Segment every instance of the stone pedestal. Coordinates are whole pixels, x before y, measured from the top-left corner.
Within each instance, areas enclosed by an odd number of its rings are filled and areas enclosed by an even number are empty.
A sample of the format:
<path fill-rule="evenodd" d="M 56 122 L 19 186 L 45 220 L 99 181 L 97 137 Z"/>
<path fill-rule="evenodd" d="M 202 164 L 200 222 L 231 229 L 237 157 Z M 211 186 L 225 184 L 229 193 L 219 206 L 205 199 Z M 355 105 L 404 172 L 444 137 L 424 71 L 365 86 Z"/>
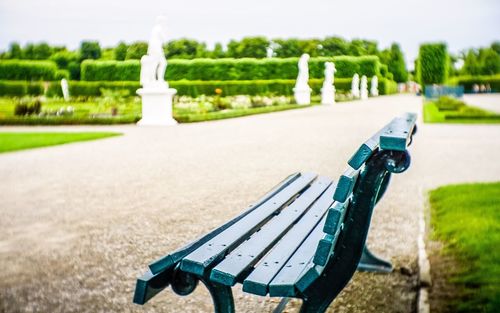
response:
<path fill-rule="evenodd" d="M 331 86 L 323 86 L 323 88 L 321 90 L 321 103 L 324 104 L 334 104 L 335 102 L 335 87 Z"/>
<path fill-rule="evenodd" d="M 172 116 L 172 104 L 173 96 L 177 93 L 176 89 L 170 88 L 169 89 L 165 83 L 165 87 L 161 88 L 142 88 L 137 90 L 137 94 L 141 95 L 142 101 L 142 119 L 136 124 L 142 126 L 165 126 L 176 125 L 177 121 Z"/>
<path fill-rule="evenodd" d="M 302 105 L 309 105 L 311 102 L 310 97 L 311 99 L 311 93 L 312 89 L 307 86 L 307 87 L 303 88 L 305 87 L 297 88 L 297 87 L 293 89 L 294 93 L 294 97 L 297 104 Z"/>

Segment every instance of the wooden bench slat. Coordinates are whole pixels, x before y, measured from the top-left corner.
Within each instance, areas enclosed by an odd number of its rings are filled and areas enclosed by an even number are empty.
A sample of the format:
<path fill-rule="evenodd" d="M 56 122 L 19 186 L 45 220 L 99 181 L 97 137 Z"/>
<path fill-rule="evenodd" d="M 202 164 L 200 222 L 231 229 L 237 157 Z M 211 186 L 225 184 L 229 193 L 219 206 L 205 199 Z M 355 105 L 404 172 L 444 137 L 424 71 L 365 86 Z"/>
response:
<path fill-rule="evenodd" d="M 396 118 L 383 133 L 380 138 L 380 149 L 386 150 L 405 151 L 410 141 L 415 124 L 416 120 L 416 114 L 411 113 L 407 113 L 402 117 Z"/>
<path fill-rule="evenodd" d="M 354 187 L 359 174 L 359 170 L 356 170 L 349 168 L 340 176 L 333 198 L 336 201 L 340 202 L 344 202 L 348 199 L 351 194 Z"/>
<path fill-rule="evenodd" d="M 257 230 L 282 207 L 311 183 L 316 178 L 316 174 L 310 173 L 305 173 L 277 194 L 264 203 L 257 209 L 251 212 L 216 236 L 182 259 L 181 264 L 181 270 L 198 275 L 204 275 L 207 268 L 219 261 L 229 252 L 239 245 L 242 241 L 247 239 L 251 234 Z"/>
<path fill-rule="evenodd" d="M 360 146 L 353 156 L 349 159 L 348 164 L 354 169 L 358 169 L 365 163 L 375 150 L 379 147 L 380 139 L 381 134 L 389 127 L 390 123 L 385 126 Z"/>
<path fill-rule="evenodd" d="M 312 262 L 313 256 L 318 242 L 324 235 L 322 230 L 324 226 L 326 218 L 326 213 L 303 243 L 286 263 L 285 265 L 271 282 L 269 285 L 269 294 L 272 298 L 273 296 L 288 297 L 293 297 L 297 296 L 296 284 L 302 276 L 302 273 L 306 273 L 307 269 L 314 266 Z"/>
<path fill-rule="evenodd" d="M 168 286 L 168 277 L 165 276 L 169 273 L 165 272 L 156 274 L 156 275 L 150 272 L 152 271 L 148 271 L 136 280 L 136 287 L 134 292 L 133 303 L 143 305 L 149 300 Z"/>
<path fill-rule="evenodd" d="M 319 242 L 316 252 L 314 256 L 313 263 L 317 265 L 325 266 L 330 258 L 334 253 L 334 248 L 338 238 L 343 225 L 344 218 L 349 201 L 349 200 L 344 203 L 340 203 L 336 202 L 333 207 L 328 210 L 326 221 L 323 230 L 326 234 Z"/>
<path fill-rule="evenodd" d="M 268 285 L 297 249 L 302 244 L 302 240 L 297 240 L 297 238 L 306 238 L 319 221 L 325 214 L 328 209 L 333 202 L 332 196 L 335 189 L 336 185 L 332 184 L 321 196 L 304 215 L 283 237 L 270 251 L 267 255 L 262 258 L 257 266 L 243 282 L 243 291 L 263 296 L 268 293 Z"/>
<path fill-rule="evenodd" d="M 195 240 L 181 248 L 149 264 L 149 268 L 154 275 L 172 266 L 178 262 L 183 258 L 198 248 L 202 245 L 216 236 L 226 229 L 231 226 L 267 201 L 285 188 L 302 175 L 300 173 L 294 173 L 286 178 L 274 187 L 260 199 L 241 214 L 228 222 Z"/>
<path fill-rule="evenodd" d="M 210 279 L 214 282 L 220 283 L 224 285 L 233 286 L 245 271 L 250 267 L 257 263 L 262 256 L 269 251 L 272 247 L 293 225 L 307 210 L 315 200 L 319 198 L 332 182 L 328 177 L 319 177 L 317 180 L 287 207 L 282 209 L 280 213 L 267 222 L 262 228 L 241 244 L 229 254 L 216 266 L 211 271 Z M 295 240 L 301 240 L 299 237 Z"/>

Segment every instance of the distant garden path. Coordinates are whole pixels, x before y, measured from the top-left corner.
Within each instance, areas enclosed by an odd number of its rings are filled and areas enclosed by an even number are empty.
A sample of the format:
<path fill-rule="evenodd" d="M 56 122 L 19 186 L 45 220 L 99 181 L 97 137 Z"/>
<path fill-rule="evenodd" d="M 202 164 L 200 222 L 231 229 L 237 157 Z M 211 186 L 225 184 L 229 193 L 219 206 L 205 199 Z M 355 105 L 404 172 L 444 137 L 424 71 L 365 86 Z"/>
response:
<path fill-rule="evenodd" d="M 476 106 L 490 111 L 495 112 L 500 114 L 500 94 L 496 93 L 498 94 L 491 94 L 465 95 L 464 97 L 464 101 L 473 106 Z"/>
<path fill-rule="evenodd" d="M 181 125 L 169 128 L 140 128 L 133 126 L 94 127 L 4 128 L 0 131 L 83 130 L 124 132 L 124 136 L 97 141 L 0 154 L 0 266 L 0 312 L 180 312 L 209 312 L 213 310 L 207 291 L 201 285 L 192 296 L 182 298 L 167 290 L 142 308 L 131 303 L 136 277 L 146 268 L 147 262 L 183 244 L 232 217 L 286 176 L 295 171 L 311 170 L 336 178 L 346 167 L 346 161 L 364 140 L 395 116 L 406 111 L 421 112 L 421 98 L 409 95 L 400 95 L 347 103 L 213 122 Z M 416 272 L 418 217 L 424 208 L 426 190 L 441 185 L 456 182 L 500 180 L 500 125 L 423 125 L 419 116 L 418 133 L 411 148 L 412 166 L 405 174 L 396 175 L 385 197 L 376 208 L 369 240 L 373 251 L 392 260 L 397 270 L 388 275 L 359 273 L 332 306 L 334 312 L 412 312 L 416 299 Z M 236 291 L 235 296 L 238 312 L 267 312 L 279 299 L 258 298 Z"/>

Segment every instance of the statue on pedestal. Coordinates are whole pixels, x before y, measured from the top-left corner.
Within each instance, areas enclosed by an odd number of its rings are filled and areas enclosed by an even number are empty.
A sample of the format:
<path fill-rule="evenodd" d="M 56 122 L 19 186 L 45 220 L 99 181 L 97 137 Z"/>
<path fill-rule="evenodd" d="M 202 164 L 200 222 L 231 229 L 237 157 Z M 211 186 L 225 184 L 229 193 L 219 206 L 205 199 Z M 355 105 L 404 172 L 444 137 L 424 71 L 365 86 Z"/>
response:
<path fill-rule="evenodd" d="M 322 104 L 331 104 L 335 103 L 335 98 L 334 75 L 335 71 L 336 73 L 335 64 L 332 62 L 326 62 L 325 65 L 325 78 L 321 91 L 322 92 L 321 97 Z"/>
<path fill-rule="evenodd" d="M 360 96 L 361 100 L 366 100 L 368 97 L 367 80 L 367 78 L 364 74 L 361 79 L 360 92 Z"/>
<path fill-rule="evenodd" d="M 163 44 L 165 40 L 166 18 L 160 15 L 157 19 L 152 31 L 148 45 L 147 55 L 144 55 L 141 59 L 141 64 L 140 83 L 145 88 L 168 88 L 168 83 L 166 83 L 164 78 L 167 64 L 163 48 Z"/>
<path fill-rule="evenodd" d="M 356 73 L 355 73 L 352 80 L 351 87 L 351 93 L 353 98 L 358 98 L 360 97 L 359 82 L 359 75 Z"/>
<path fill-rule="evenodd" d="M 141 58 L 141 63 L 140 82 L 143 88 L 136 91 L 141 96 L 142 104 L 142 118 L 137 125 L 147 125 L 164 126 L 178 124 L 172 116 L 172 104 L 173 96 L 177 93 L 176 89 L 168 88 L 168 83 L 164 80 L 167 63 L 163 49 L 163 44 L 165 40 L 165 25 L 166 21 L 165 17 L 161 16 L 157 18 L 156 23 L 152 31 L 148 46 L 147 54 Z"/>
<path fill-rule="evenodd" d="M 308 84 L 309 76 L 308 64 L 309 56 L 308 54 L 303 54 L 300 58 L 298 64 L 298 75 L 295 86 L 294 90 L 294 94 L 295 98 L 297 104 L 310 104 L 310 99 L 311 89 Z"/>
<path fill-rule="evenodd" d="M 375 97 L 379 95 L 378 86 L 378 78 L 375 74 L 372 78 L 371 83 L 370 94 Z"/>

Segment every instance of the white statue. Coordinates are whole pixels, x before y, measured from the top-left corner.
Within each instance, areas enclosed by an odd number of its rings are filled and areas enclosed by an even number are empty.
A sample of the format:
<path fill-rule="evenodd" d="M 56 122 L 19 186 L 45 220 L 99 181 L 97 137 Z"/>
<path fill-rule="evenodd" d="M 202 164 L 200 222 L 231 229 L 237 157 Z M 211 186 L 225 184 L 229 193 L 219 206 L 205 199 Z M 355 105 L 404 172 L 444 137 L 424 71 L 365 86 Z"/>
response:
<path fill-rule="evenodd" d="M 375 97 L 379 95 L 378 86 L 378 78 L 375 74 L 372 78 L 371 82 L 371 86 L 370 91 L 371 96 Z"/>
<path fill-rule="evenodd" d="M 360 96 L 361 100 L 366 100 L 368 97 L 367 78 L 364 74 L 361 79 L 360 92 Z"/>
<path fill-rule="evenodd" d="M 62 79 L 61 80 L 61 86 L 63 97 L 65 101 L 69 101 L 69 88 L 68 81 L 64 78 Z"/>
<path fill-rule="evenodd" d="M 167 63 L 163 48 L 163 44 L 166 38 L 165 31 L 166 27 L 165 26 L 166 20 L 164 16 L 159 16 L 156 21 L 156 23 L 152 31 L 148 45 L 147 55 L 144 55 L 141 59 L 141 68 L 140 79 L 141 85 L 145 88 L 153 87 L 154 88 L 168 88 L 168 83 L 166 83 L 164 79 Z"/>
<path fill-rule="evenodd" d="M 352 80 L 351 87 L 351 93 L 353 98 L 359 98 L 360 94 L 359 87 L 359 75 L 356 73 L 355 73 Z"/>
<path fill-rule="evenodd" d="M 308 54 L 303 54 L 300 58 L 298 64 L 298 75 L 294 90 L 295 99 L 297 104 L 310 104 L 310 99 L 311 89 L 308 84 L 309 76 L 308 64 L 309 56 Z"/>
<path fill-rule="evenodd" d="M 324 104 L 334 104 L 335 102 L 335 98 L 334 75 L 335 71 L 336 73 L 335 64 L 332 62 L 326 62 L 325 65 L 325 78 L 321 91 L 322 92 L 321 97 L 321 103 Z"/>
<path fill-rule="evenodd" d="M 167 63 L 163 49 L 163 44 L 165 40 L 165 17 L 161 16 L 157 18 L 156 23 L 151 33 L 147 54 L 141 58 L 141 65 L 140 82 L 143 87 L 136 91 L 141 96 L 142 104 L 142 117 L 137 125 L 143 125 L 164 126 L 177 124 L 177 122 L 172 116 L 173 97 L 178 90 L 172 88 L 168 88 L 168 84 L 164 79 Z"/>
<path fill-rule="evenodd" d="M 300 58 L 298 64 L 298 75 L 296 83 L 295 88 L 309 88 L 308 82 L 309 78 L 309 74 L 308 65 L 309 55 L 307 54 L 303 54 Z"/>

